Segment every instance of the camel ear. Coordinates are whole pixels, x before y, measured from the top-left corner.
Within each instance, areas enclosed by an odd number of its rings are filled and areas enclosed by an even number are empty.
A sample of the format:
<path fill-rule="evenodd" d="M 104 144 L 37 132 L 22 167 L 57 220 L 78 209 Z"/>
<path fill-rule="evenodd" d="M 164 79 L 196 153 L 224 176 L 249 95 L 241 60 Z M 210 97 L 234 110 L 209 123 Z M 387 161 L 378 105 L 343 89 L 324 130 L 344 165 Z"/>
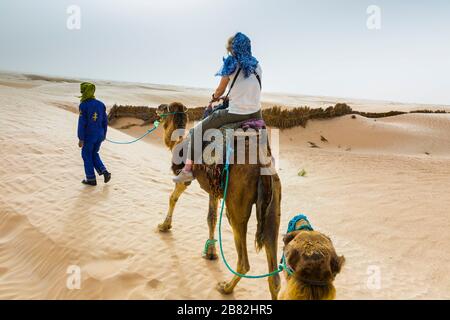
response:
<path fill-rule="evenodd" d="M 188 108 L 187 107 L 183 105 L 183 112 L 187 112 L 188 110 Z"/>
<path fill-rule="evenodd" d="M 345 261 L 345 257 L 344 256 L 340 256 L 334 255 L 334 256 L 331 260 L 331 270 L 334 276 L 338 274 L 340 272 L 343 265 Z"/>
<path fill-rule="evenodd" d="M 157 109 L 158 111 L 167 112 L 168 108 L 168 105 L 166 104 L 163 104 L 159 105 Z"/>
<path fill-rule="evenodd" d="M 290 242 L 296 237 L 299 232 L 298 231 L 294 231 L 284 235 L 283 240 L 284 244 L 286 245 Z"/>

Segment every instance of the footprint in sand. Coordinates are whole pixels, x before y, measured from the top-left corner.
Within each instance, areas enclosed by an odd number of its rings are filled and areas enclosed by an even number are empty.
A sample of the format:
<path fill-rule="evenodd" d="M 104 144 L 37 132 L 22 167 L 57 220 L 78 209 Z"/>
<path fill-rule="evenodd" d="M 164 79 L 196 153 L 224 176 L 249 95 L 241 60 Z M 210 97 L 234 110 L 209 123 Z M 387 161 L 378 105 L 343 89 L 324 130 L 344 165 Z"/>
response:
<path fill-rule="evenodd" d="M 155 289 L 159 287 L 162 283 L 162 281 L 156 279 L 152 279 L 147 282 L 147 286 L 152 289 Z"/>
<path fill-rule="evenodd" d="M 44 154 L 42 151 L 36 148 L 32 148 L 34 147 L 30 148 L 29 149 L 30 153 L 40 155 Z"/>
<path fill-rule="evenodd" d="M 9 269 L 4 267 L 0 267 L 0 277 L 4 275 L 4 274 L 8 272 Z"/>

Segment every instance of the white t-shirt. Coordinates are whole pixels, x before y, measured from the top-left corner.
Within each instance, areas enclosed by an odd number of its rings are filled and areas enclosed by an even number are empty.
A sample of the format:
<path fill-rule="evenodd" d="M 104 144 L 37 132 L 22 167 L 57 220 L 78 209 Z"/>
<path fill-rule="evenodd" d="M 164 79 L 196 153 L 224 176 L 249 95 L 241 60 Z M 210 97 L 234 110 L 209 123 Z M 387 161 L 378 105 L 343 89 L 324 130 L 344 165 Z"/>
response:
<path fill-rule="evenodd" d="M 243 115 L 255 113 L 261 109 L 261 104 L 260 100 L 261 94 L 261 88 L 257 78 L 255 74 L 251 74 L 248 78 L 245 78 L 245 74 L 242 69 L 229 95 L 229 113 L 236 114 L 241 114 Z M 255 71 L 259 76 L 262 80 L 262 70 L 259 63 Z M 230 78 L 229 86 L 230 86 L 239 68 L 237 68 L 235 72 L 229 76 Z"/>

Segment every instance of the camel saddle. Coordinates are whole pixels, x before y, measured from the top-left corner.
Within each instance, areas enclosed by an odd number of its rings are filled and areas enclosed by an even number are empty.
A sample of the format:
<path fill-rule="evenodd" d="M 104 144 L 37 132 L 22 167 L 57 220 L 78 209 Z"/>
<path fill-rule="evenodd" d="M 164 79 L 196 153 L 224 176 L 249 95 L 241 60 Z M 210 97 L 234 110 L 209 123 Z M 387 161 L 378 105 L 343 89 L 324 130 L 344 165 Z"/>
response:
<path fill-rule="evenodd" d="M 223 141 L 204 141 L 202 147 L 203 147 L 202 164 L 194 164 L 194 171 L 199 170 L 205 170 L 210 182 L 211 188 L 217 196 L 222 196 L 224 185 L 224 167 L 227 159 L 227 133 L 233 129 L 234 143 L 230 143 L 230 147 L 234 150 L 236 145 L 240 141 L 244 140 L 245 146 L 245 150 L 240 150 L 232 153 L 235 161 L 230 162 L 240 164 L 239 160 L 243 157 L 244 161 L 248 160 L 243 152 L 248 153 L 248 148 L 251 139 L 260 146 L 259 141 L 261 134 L 261 130 L 266 129 L 265 120 L 257 119 L 252 119 L 244 121 L 228 124 L 219 128 L 222 134 Z M 182 155 L 183 160 L 183 164 L 177 165 L 173 164 L 172 167 L 174 174 L 178 174 L 183 167 L 187 155 L 184 151 Z M 186 151 L 188 141 L 184 140 L 182 149 Z M 270 156 L 270 149 L 267 141 L 263 141 L 267 144 L 268 156 Z"/>

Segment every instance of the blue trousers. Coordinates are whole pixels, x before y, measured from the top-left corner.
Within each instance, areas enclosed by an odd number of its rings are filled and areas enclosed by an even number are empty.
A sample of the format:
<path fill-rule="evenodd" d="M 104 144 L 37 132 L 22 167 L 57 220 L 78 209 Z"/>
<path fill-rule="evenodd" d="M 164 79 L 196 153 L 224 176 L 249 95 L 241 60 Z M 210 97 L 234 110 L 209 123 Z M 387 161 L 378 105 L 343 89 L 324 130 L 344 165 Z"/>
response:
<path fill-rule="evenodd" d="M 102 138 L 92 141 L 85 141 L 82 150 L 82 156 L 84 163 L 84 167 L 87 180 L 95 180 L 96 178 L 94 168 L 100 176 L 102 174 L 106 171 L 106 168 L 101 160 L 99 153 L 100 147 L 102 143 Z"/>

